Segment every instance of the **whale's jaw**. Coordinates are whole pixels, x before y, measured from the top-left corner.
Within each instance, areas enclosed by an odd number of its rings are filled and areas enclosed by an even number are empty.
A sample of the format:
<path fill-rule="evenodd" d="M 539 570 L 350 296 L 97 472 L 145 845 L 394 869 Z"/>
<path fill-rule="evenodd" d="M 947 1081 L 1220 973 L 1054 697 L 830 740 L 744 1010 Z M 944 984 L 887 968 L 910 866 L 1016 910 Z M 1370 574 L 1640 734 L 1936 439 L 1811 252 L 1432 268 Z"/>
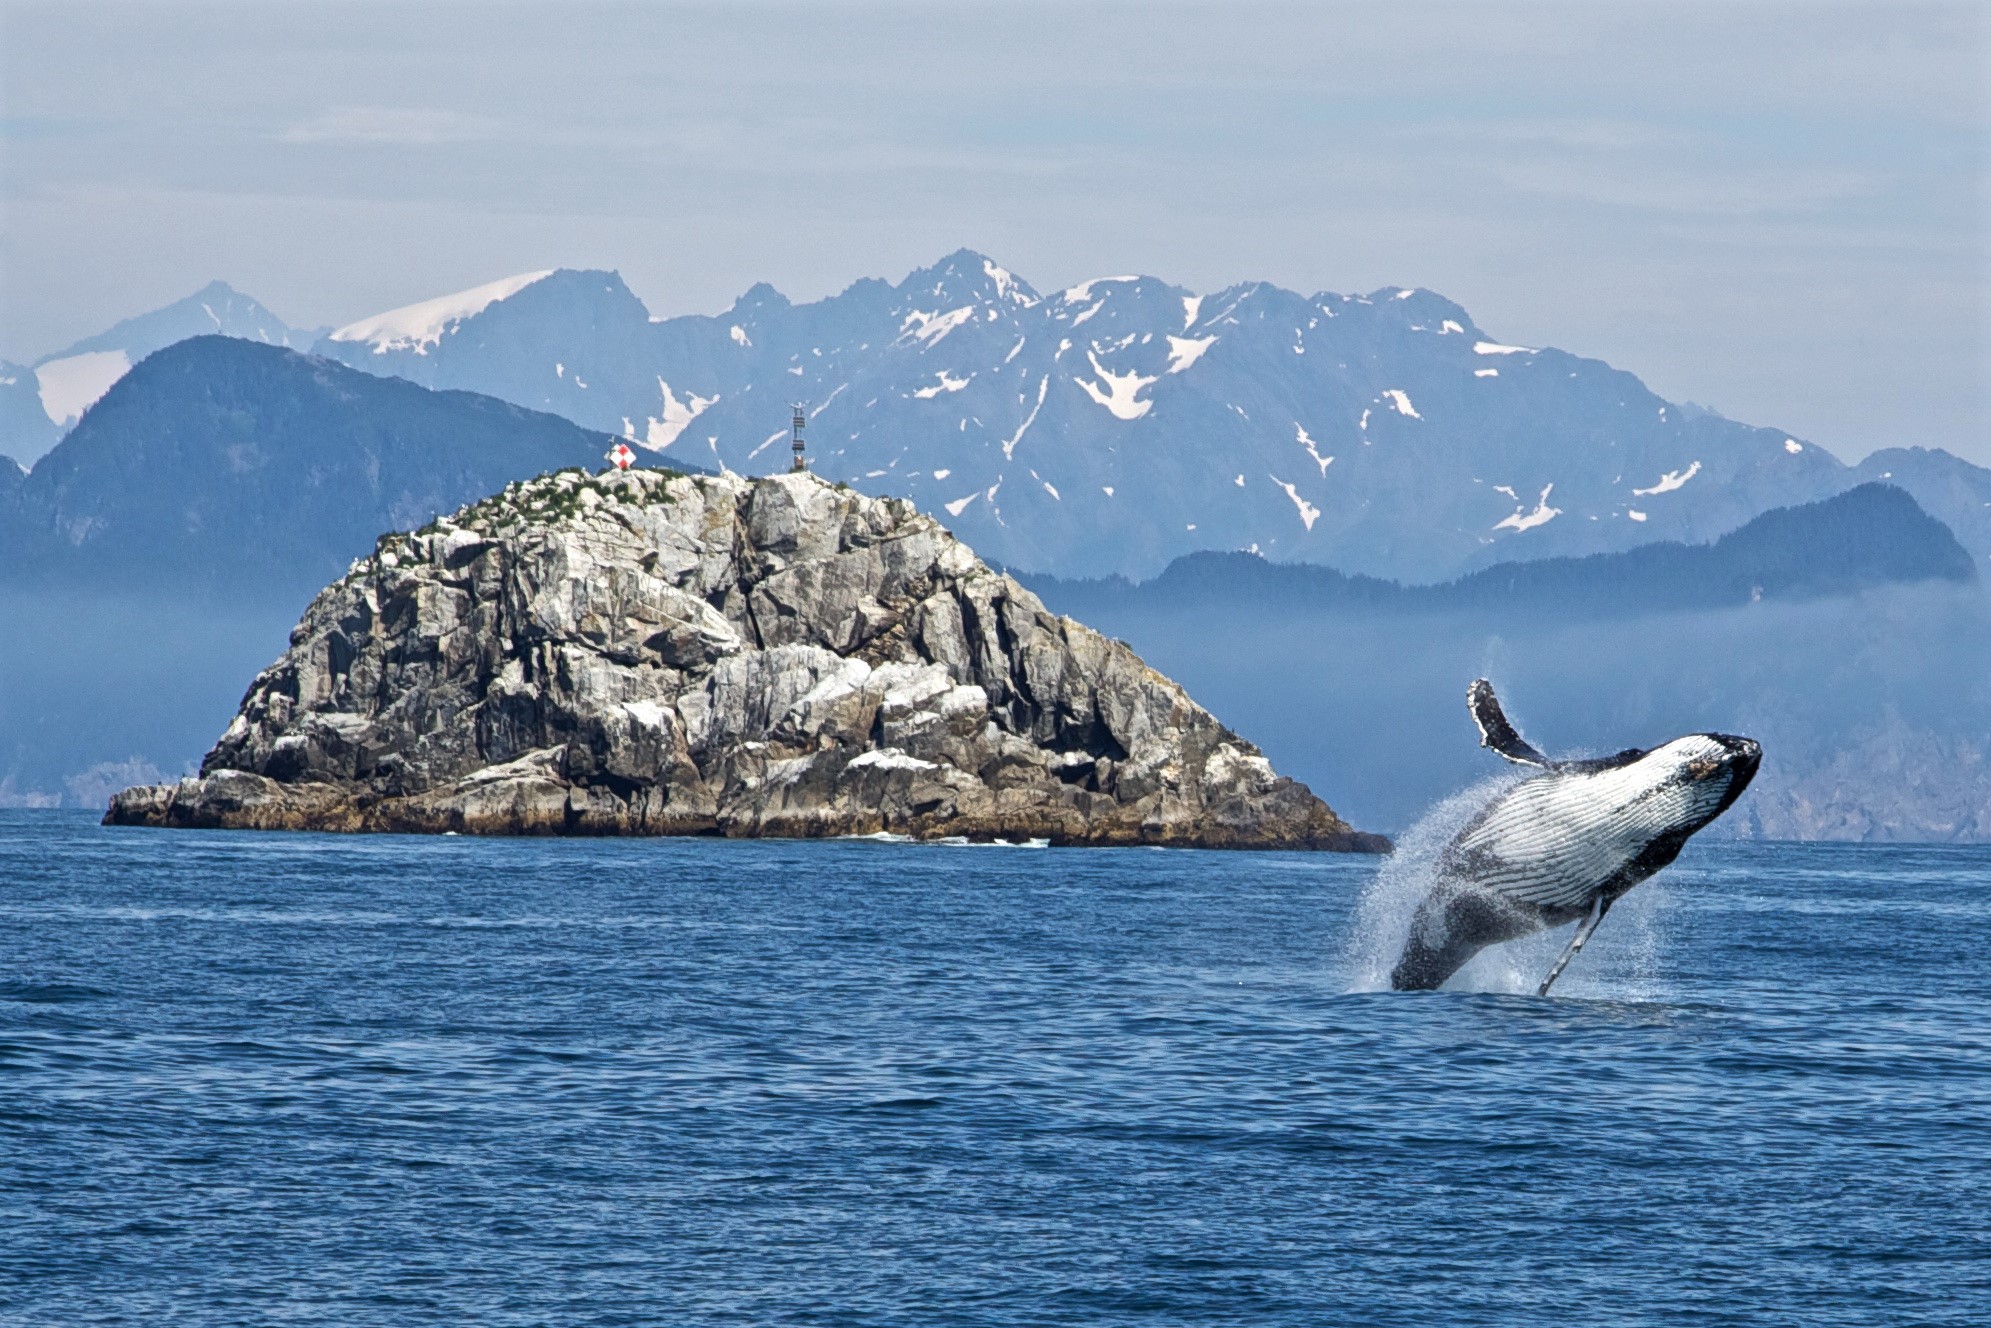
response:
<path fill-rule="evenodd" d="M 1759 771 L 1763 755 L 1761 745 L 1752 739 L 1726 734 L 1709 734 L 1708 736 L 1724 746 L 1728 751 L 1727 764 L 1729 776 L 1729 787 L 1709 820 L 1716 819 L 1738 800 Z"/>

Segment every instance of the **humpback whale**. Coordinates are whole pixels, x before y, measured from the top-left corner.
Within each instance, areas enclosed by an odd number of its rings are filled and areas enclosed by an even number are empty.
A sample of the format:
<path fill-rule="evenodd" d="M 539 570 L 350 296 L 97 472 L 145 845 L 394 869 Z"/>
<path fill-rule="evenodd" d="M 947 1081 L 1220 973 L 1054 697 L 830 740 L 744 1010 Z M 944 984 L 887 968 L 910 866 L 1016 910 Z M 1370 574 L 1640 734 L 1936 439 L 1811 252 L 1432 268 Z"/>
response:
<path fill-rule="evenodd" d="M 1650 749 L 1631 749 L 1606 758 L 1552 761 L 1521 737 L 1505 715 L 1488 680 L 1476 679 L 1468 689 L 1468 705 L 1486 748 L 1539 773 L 1505 790 L 1475 816 L 1438 857 L 1435 883 L 1415 913 L 1409 939 L 1390 976 L 1395 990 L 1435 989 L 1483 948 L 1577 920 L 1580 925 L 1537 991 L 1544 995 L 1620 896 L 1676 859 L 1687 839 L 1725 812 L 1749 785 L 1761 762 L 1761 747 L 1752 739 L 1717 733 L 1687 735 Z"/>

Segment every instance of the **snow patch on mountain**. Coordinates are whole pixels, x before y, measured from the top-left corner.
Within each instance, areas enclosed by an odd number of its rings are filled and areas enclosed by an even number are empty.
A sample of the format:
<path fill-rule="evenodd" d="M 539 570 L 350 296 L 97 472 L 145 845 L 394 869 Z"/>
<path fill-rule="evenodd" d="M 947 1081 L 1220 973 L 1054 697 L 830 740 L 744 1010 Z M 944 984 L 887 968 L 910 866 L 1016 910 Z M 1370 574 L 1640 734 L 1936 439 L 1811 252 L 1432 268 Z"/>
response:
<path fill-rule="evenodd" d="M 1422 417 L 1415 409 L 1406 393 L 1399 389 L 1385 389 L 1381 395 L 1390 399 L 1399 414 L 1411 418 L 1421 419 Z"/>
<path fill-rule="evenodd" d="M 650 449 L 660 451 L 670 447 L 696 418 L 719 400 L 718 395 L 703 398 L 689 391 L 681 402 L 668 383 L 661 376 L 657 380 L 662 399 L 662 417 L 650 417 L 642 444 Z"/>
<path fill-rule="evenodd" d="M 1310 532 L 1320 513 L 1320 509 L 1303 498 L 1299 493 L 1296 485 L 1281 480 L 1275 475 L 1269 475 L 1272 482 L 1286 493 L 1295 506 L 1306 530 Z"/>
<path fill-rule="evenodd" d="M 1667 472 L 1661 478 L 1658 483 L 1649 488 L 1634 488 L 1632 491 L 1635 496 L 1653 496 L 1678 490 L 1699 473 L 1702 467 L 1700 460 L 1695 460 L 1684 470 Z"/>
<path fill-rule="evenodd" d="M 1334 460 L 1332 455 L 1323 456 L 1319 451 L 1315 442 L 1303 427 L 1296 421 L 1294 425 L 1298 442 L 1303 446 L 1314 461 L 1323 477 Z"/>
<path fill-rule="evenodd" d="M 1139 282 L 1140 277 L 1132 275 L 1122 275 L 1096 278 L 1080 283 L 1067 289 L 1060 294 L 1062 302 L 1069 305 L 1086 303 L 1092 299 L 1092 290 L 1094 286 L 1105 284 L 1123 284 Z"/>
<path fill-rule="evenodd" d="M 425 355 L 452 327 L 554 273 L 551 269 L 513 276 L 449 295 L 397 308 L 350 324 L 332 332 L 328 340 L 369 344 L 376 355 L 406 349 Z"/>
<path fill-rule="evenodd" d="M 982 264 L 984 273 L 990 280 L 999 299 L 1006 299 L 1027 308 L 1035 306 L 1039 301 L 1025 290 L 1010 271 L 984 257 Z"/>
<path fill-rule="evenodd" d="M 47 417 L 57 425 L 67 426 L 75 421 L 130 369 L 131 361 L 122 349 L 88 352 L 42 363 L 35 368 L 40 401 Z"/>
<path fill-rule="evenodd" d="M 1153 404 L 1151 400 L 1140 400 L 1137 395 L 1142 389 L 1158 381 L 1157 377 L 1143 376 L 1132 370 L 1124 374 L 1115 374 L 1100 364 L 1096 355 L 1088 350 L 1088 360 L 1101 381 L 1097 384 L 1086 379 L 1074 377 L 1073 381 L 1095 401 L 1120 420 L 1129 421 L 1140 419 L 1148 413 Z"/>
<path fill-rule="evenodd" d="M 933 384 L 917 389 L 910 395 L 917 399 L 933 399 L 943 393 L 957 392 L 966 387 L 975 376 L 972 372 L 965 378 L 953 378 L 947 370 L 941 370 L 933 376 L 938 380 Z"/>
<path fill-rule="evenodd" d="M 1554 487 L 1552 483 L 1544 487 L 1533 511 L 1524 513 L 1517 508 L 1515 513 L 1495 524 L 1494 529 L 1511 529 L 1522 532 L 1541 526 L 1561 514 L 1561 509 L 1549 506 L 1548 501 Z M 1512 495 L 1513 490 L 1503 487 L 1502 491 Z"/>
<path fill-rule="evenodd" d="M 1044 403 L 1048 391 L 1049 377 L 1041 379 L 1035 403 L 1016 431 L 1003 445 L 1003 454 L 1006 461 L 1012 458 L 1016 447 L 1036 419 Z"/>
<path fill-rule="evenodd" d="M 976 311 L 971 304 L 940 313 L 932 313 L 916 309 L 907 314 L 901 325 L 900 336 L 895 345 L 916 341 L 929 349 L 972 318 Z"/>
<path fill-rule="evenodd" d="M 1214 335 L 1201 338 L 1185 338 L 1169 335 L 1165 338 L 1169 348 L 1169 361 L 1165 373 L 1173 374 L 1182 372 L 1190 367 L 1217 342 L 1218 338 Z"/>
<path fill-rule="evenodd" d="M 1536 349 L 1515 345 L 1510 345 L 1481 340 L 1474 344 L 1474 353 L 1481 355 L 1537 354 Z"/>

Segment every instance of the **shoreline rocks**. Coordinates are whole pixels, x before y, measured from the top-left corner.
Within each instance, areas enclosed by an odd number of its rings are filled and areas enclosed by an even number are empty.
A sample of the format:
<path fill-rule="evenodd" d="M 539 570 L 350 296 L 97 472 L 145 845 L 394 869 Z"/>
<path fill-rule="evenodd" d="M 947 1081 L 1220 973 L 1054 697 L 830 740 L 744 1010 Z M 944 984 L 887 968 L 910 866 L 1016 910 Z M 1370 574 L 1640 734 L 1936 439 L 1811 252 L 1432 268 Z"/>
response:
<path fill-rule="evenodd" d="M 573 470 L 520 483 L 414 533 L 391 535 L 311 603 L 282 658 L 260 674 L 196 779 L 126 790 L 112 800 L 106 824 L 343 831 L 820 837 L 890 833 L 920 838 L 1047 839 L 1054 843 L 1387 851 L 1388 841 L 1353 829 L 1121 644 L 1058 616 L 904 500 L 869 498 L 801 472 L 755 480 L 639 470 L 593 477 Z"/>

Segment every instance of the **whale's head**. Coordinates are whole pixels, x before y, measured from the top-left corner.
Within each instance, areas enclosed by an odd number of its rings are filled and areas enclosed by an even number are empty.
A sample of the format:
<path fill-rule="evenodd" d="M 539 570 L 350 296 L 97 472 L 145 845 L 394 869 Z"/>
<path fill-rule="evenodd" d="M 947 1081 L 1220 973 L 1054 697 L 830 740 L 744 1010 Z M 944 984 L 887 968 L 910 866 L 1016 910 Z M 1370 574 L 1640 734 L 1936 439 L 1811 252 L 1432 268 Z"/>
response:
<path fill-rule="evenodd" d="M 1664 804 L 1673 827 L 1691 833 L 1707 825 L 1732 806 L 1753 779 L 1762 761 L 1761 746 L 1752 739 L 1715 732 L 1683 736 L 1652 750 L 1637 764 L 1646 767 L 1645 776 L 1654 782 L 1652 797 Z"/>

